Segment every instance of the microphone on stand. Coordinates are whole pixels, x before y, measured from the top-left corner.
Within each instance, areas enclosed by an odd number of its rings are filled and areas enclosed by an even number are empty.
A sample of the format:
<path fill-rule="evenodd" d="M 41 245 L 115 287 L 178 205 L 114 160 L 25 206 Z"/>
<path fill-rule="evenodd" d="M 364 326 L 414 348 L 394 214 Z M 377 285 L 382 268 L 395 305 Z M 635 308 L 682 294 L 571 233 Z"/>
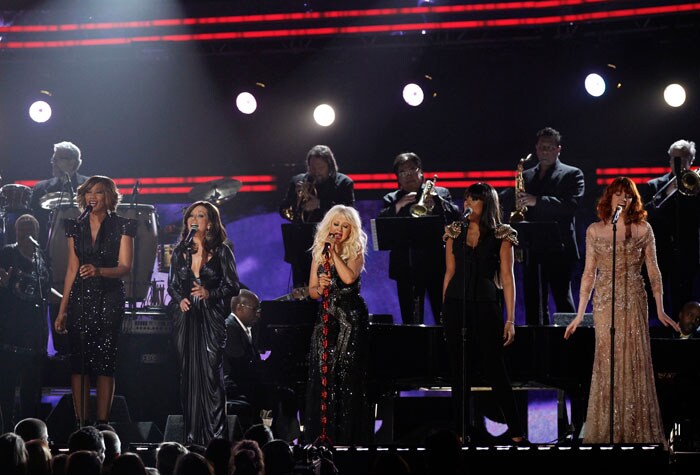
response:
<path fill-rule="evenodd" d="M 137 179 L 132 189 L 131 200 L 131 205 L 135 205 L 137 197 L 138 193 L 139 195 L 139 191 L 140 181 L 138 180 Z"/>
<path fill-rule="evenodd" d="M 624 204 L 620 203 L 622 204 L 618 204 L 614 212 L 611 222 L 611 224 L 617 224 L 618 221 L 621 213 L 624 208 Z"/>
<path fill-rule="evenodd" d="M 28 240 L 38 249 L 42 248 L 41 247 L 39 243 L 35 238 L 30 235 L 29 237 L 28 235 Z"/>
<path fill-rule="evenodd" d="M 463 216 L 463 220 L 466 221 L 468 220 L 473 211 L 470 207 L 467 207 L 464 211 Z"/>
<path fill-rule="evenodd" d="M 93 205 L 87 205 L 81 214 L 77 217 L 77 222 L 81 222 L 91 213 L 93 209 Z"/>
<path fill-rule="evenodd" d="M 70 200 L 73 201 L 75 195 L 75 191 L 71 180 L 69 172 L 65 172 L 64 176 L 66 181 L 69 185 L 70 196 Z"/>
<path fill-rule="evenodd" d="M 184 241 L 183 241 L 185 246 L 188 247 L 191 245 L 192 240 L 199 228 L 200 227 L 196 224 L 192 224 L 190 228 L 189 232 Z"/>

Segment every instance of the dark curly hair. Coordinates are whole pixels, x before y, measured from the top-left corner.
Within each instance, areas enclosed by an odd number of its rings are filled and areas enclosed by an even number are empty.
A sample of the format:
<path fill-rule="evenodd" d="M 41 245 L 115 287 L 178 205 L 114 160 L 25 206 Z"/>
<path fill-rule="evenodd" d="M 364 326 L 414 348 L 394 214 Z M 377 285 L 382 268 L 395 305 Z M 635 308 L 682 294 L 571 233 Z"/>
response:
<path fill-rule="evenodd" d="M 211 253 L 225 242 L 227 237 L 225 228 L 221 220 L 219 211 L 217 207 L 208 201 L 198 201 L 193 203 L 187 208 L 183 214 L 182 227 L 180 243 L 183 243 L 187 236 L 189 231 L 187 220 L 194 209 L 198 206 L 204 207 L 207 211 L 208 220 L 212 227 L 205 232 L 204 251 Z"/>
<path fill-rule="evenodd" d="M 635 184 L 629 177 L 617 177 L 608 185 L 597 204 L 597 217 L 606 223 L 611 219 L 613 212 L 611 203 L 613 195 L 619 192 L 631 197 L 631 201 L 624 215 L 625 223 L 638 223 L 646 221 L 647 213 L 644 209 L 641 197 Z"/>

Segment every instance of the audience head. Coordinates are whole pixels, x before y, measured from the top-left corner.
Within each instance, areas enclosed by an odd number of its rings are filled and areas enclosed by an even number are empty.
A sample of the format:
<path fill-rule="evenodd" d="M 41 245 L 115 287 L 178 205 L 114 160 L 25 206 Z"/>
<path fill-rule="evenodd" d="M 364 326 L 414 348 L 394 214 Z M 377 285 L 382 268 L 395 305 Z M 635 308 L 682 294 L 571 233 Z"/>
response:
<path fill-rule="evenodd" d="M 622 204 L 624 209 L 620 217 L 627 223 L 639 223 L 645 221 L 647 216 L 640 194 L 634 182 L 629 177 L 617 177 L 607 186 L 597 205 L 597 215 L 603 221 L 607 222 L 611 219 L 618 204 Z"/>
<path fill-rule="evenodd" d="M 95 452 L 90 450 L 79 450 L 70 453 L 67 461 L 65 475 L 100 475 L 102 467 L 101 457 Z"/>
<path fill-rule="evenodd" d="M 462 473 L 460 469 L 462 462 L 462 458 L 461 443 L 458 436 L 454 431 L 447 429 L 439 429 L 427 436 L 425 441 L 427 473 L 434 474 L 447 474 Z"/>
<path fill-rule="evenodd" d="M 69 437 L 68 443 L 69 453 L 71 453 L 82 450 L 85 451 L 94 451 L 99 457 L 101 463 L 104 459 L 105 453 L 105 444 L 103 435 L 99 430 L 91 426 L 85 426 L 72 433 Z"/>
<path fill-rule="evenodd" d="M 24 442 L 22 438 L 16 434 L 11 432 L 0 435 L 0 467 L 2 467 L 7 475 L 25 475 L 27 467 L 27 450 Z"/>
<path fill-rule="evenodd" d="M 66 471 L 66 467 L 68 458 L 68 453 L 60 453 L 52 457 L 51 464 L 52 475 L 65 475 Z"/>
<path fill-rule="evenodd" d="M 51 453 L 46 442 L 40 439 L 33 439 L 25 443 L 28 458 L 27 461 L 27 473 L 30 475 L 51 475 Z"/>
<path fill-rule="evenodd" d="M 243 439 L 248 440 L 252 440 L 258 443 L 258 446 L 261 447 L 275 438 L 270 428 L 264 424 L 256 424 L 251 426 L 245 431 L 243 435 Z"/>
<path fill-rule="evenodd" d="M 81 155 L 81 150 L 71 142 L 65 141 L 53 145 L 54 152 L 51 158 L 52 172 L 53 176 L 58 177 L 63 177 L 66 173 L 70 175 L 74 174 L 82 164 Z"/>
<path fill-rule="evenodd" d="M 115 460 L 121 453 L 121 442 L 119 437 L 114 431 L 110 430 L 100 430 L 103 437 L 105 447 L 105 451 L 104 464 L 108 464 Z"/>
<path fill-rule="evenodd" d="M 265 444 L 262 448 L 264 458 L 266 475 L 285 475 L 289 474 L 293 471 L 295 464 L 293 453 L 291 448 L 286 441 L 279 439 L 275 439 Z"/>
<path fill-rule="evenodd" d="M 215 475 L 228 475 L 228 467 L 232 446 L 230 440 L 223 438 L 214 438 L 208 443 L 205 453 L 205 458 L 209 461 L 213 468 Z"/>
<path fill-rule="evenodd" d="M 197 453 L 189 452 L 180 457 L 177 461 L 174 471 L 174 475 L 213 475 L 213 470 L 205 458 L 205 457 Z"/>
<path fill-rule="evenodd" d="M 316 184 L 320 184 L 326 181 L 330 178 L 335 178 L 338 171 L 338 166 L 332 151 L 328 146 L 322 145 L 316 145 L 310 149 L 306 156 L 307 172 L 313 179 Z"/>
<path fill-rule="evenodd" d="M 406 192 L 419 192 L 424 178 L 421 159 L 414 153 L 408 152 L 397 155 L 393 163 L 393 169 L 398 181 L 400 189 Z"/>
<path fill-rule="evenodd" d="M 258 443 L 254 440 L 243 439 L 235 444 L 232 450 L 230 465 L 230 473 L 237 475 L 261 475 L 265 474 L 265 465 L 263 459 L 263 454 Z"/>
<path fill-rule="evenodd" d="M 252 327 L 257 324 L 260 319 L 260 301 L 258 296 L 249 290 L 245 289 L 241 289 L 238 295 L 233 297 L 231 300 L 231 310 L 245 326 Z"/>
<path fill-rule="evenodd" d="M 48 443 L 49 439 L 47 426 L 44 421 L 34 418 L 25 418 L 17 423 L 14 429 L 14 433 L 20 436 L 26 442 L 36 439 L 42 440 Z"/>
<path fill-rule="evenodd" d="M 679 324 L 681 331 L 681 336 L 685 336 L 687 337 L 693 335 L 697 330 L 700 325 L 700 303 L 695 301 L 690 301 L 683 305 L 679 313 Z"/>
<path fill-rule="evenodd" d="M 156 455 L 156 467 L 161 475 L 172 475 L 177 461 L 180 457 L 188 452 L 183 444 L 176 442 L 164 442 L 159 445 Z"/>
<path fill-rule="evenodd" d="M 112 464 L 110 475 L 146 475 L 146 470 L 142 460 L 137 454 L 128 452 L 119 456 Z"/>

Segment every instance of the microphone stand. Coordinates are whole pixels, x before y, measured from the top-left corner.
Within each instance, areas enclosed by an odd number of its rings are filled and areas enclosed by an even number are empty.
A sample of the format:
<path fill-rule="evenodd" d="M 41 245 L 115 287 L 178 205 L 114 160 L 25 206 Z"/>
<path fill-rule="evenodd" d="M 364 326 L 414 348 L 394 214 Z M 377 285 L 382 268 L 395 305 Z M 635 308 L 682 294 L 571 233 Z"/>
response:
<path fill-rule="evenodd" d="M 87 411 L 86 407 L 87 395 L 85 389 L 86 376 L 85 359 L 85 338 L 86 340 L 84 314 L 85 304 L 85 292 L 84 288 L 86 279 L 80 276 L 80 291 L 81 295 L 80 304 L 80 316 L 79 320 L 80 336 L 81 359 L 80 390 L 81 408 L 79 418 L 81 428 L 86 425 L 86 417 Z M 87 226 L 87 238 L 92 241 L 90 221 L 90 212 L 83 221 L 79 223 L 81 238 L 80 244 L 81 250 L 81 256 L 84 261 L 86 249 L 85 234 L 85 229 Z M 79 260 L 79 270 L 81 265 Z"/>
<path fill-rule="evenodd" d="M 616 244 L 617 220 L 613 220 L 612 253 L 612 274 L 611 303 L 610 347 L 610 378 L 609 426 L 609 432 L 610 444 L 614 444 L 614 384 L 615 362 L 615 311 L 616 269 Z"/>
<path fill-rule="evenodd" d="M 469 225 L 468 216 L 461 223 L 463 233 L 462 250 L 462 329 L 461 333 L 462 341 L 462 361 L 461 390 L 462 396 L 459 402 L 461 406 L 461 416 L 460 427 L 463 438 L 467 435 L 468 420 L 466 408 L 471 405 L 471 385 L 468 381 L 469 367 L 469 360 L 467 347 L 469 336 L 469 332 L 467 328 L 469 323 L 467 305 L 467 247 L 467 237 Z M 471 416 L 471 406 L 469 413 Z"/>

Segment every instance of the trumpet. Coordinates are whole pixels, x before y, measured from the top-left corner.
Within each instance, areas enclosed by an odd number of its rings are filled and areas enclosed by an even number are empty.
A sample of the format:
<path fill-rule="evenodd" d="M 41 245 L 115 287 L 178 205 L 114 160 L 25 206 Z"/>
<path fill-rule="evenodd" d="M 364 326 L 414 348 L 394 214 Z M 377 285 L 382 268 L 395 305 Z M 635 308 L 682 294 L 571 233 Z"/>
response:
<path fill-rule="evenodd" d="M 524 164 L 532 158 L 532 154 L 530 153 L 525 157 L 520 159 L 517 166 L 517 171 L 515 179 L 515 191 L 516 203 L 514 211 L 511 212 L 510 217 L 510 223 L 521 222 L 525 220 L 525 214 L 527 210 L 527 206 L 524 205 L 520 207 L 517 206 L 517 194 L 525 191 L 524 178 L 523 174 L 524 170 Z"/>
<path fill-rule="evenodd" d="M 306 180 L 300 180 L 295 183 L 295 187 L 297 200 L 295 206 L 290 206 L 281 210 L 282 216 L 290 221 L 294 222 L 300 220 L 304 223 L 307 218 L 306 213 L 303 208 L 305 203 L 312 198 L 317 196 L 317 191 L 313 177 L 309 176 Z"/>
<path fill-rule="evenodd" d="M 434 209 L 434 203 L 432 196 L 438 194 L 434 189 L 435 183 L 437 179 L 437 175 L 433 175 L 433 180 L 426 180 L 422 194 L 418 202 L 414 204 L 410 207 L 410 214 L 414 217 L 420 217 L 426 215 Z"/>

